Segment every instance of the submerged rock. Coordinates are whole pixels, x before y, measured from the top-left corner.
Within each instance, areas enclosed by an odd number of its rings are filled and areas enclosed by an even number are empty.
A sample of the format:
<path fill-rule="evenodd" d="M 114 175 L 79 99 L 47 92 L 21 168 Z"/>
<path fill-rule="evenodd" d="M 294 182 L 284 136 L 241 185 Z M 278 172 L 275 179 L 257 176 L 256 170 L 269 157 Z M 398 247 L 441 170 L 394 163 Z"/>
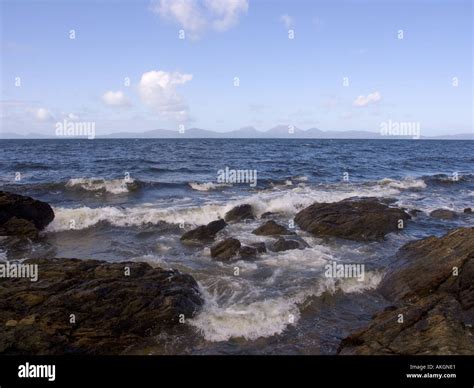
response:
<path fill-rule="evenodd" d="M 287 239 L 280 237 L 278 240 L 271 245 L 271 250 L 275 252 L 277 252 L 296 249 L 304 249 L 309 246 L 302 240 L 298 239 Z"/>
<path fill-rule="evenodd" d="M 457 213 L 453 211 L 446 209 L 437 209 L 431 212 L 430 211 L 430 216 L 434 218 L 443 219 L 453 219 L 457 217 Z"/>
<path fill-rule="evenodd" d="M 0 235 L 35 237 L 38 231 L 43 230 L 54 218 L 54 213 L 50 205 L 44 202 L 25 196 L 0 191 Z"/>
<path fill-rule="evenodd" d="M 189 275 L 173 270 L 153 268 L 147 263 L 128 262 L 110 263 L 94 260 L 60 259 L 28 259 L 23 264 L 38 264 L 38 281 L 32 283 L 29 278 L 17 279 L 3 278 L 0 282 L 0 354 L 64 354 L 68 353 L 115 354 L 124 352 L 128 347 L 155 335 L 173 330 L 181 330 L 184 325 L 179 320 L 192 318 L 203 304 L 196 281 Z M 129 267 L 129 277 L 125 274 Z"/>
<path fill-rule="evenodd" d="M 376 315 L 368 326 L 350 335 L 341 342 L 339 354 L 474 354 L 473 326 L 474 322 L 474 228 L 458 228 L 439 238 L 431 237 L 409 243 L 400 249 L 392 266 L 380 285 L 380 292 L 392 302 L 393 306 Z"/>
<path fill-rule="evenodd" d="M 252 231 L 253 234 L 257 235 L 270 236 L 289 235 L 293 235 L 296 233 L 294 232 L 289 230 L 285 227 L 279 224 L 272 220 L 270 220 L 265 223 L 256 229 Z"/>
<path fill-rule="evenodd" d="M 334 203 L 316 203 L 300 211 L 295 217 L 295 222 L 300 228 L 317 236 L 331 236 L 358 241 L 374 241 L 383 239 L 386 234 L 399 230 L 400 221 L 404 227 L 405 222 L 411 218 L 409 214 L 398 208 L 393 208 L 381 203 L 376 198 L 366 198 L 358 200 L 349 199 Z"/>
<path fill-rule="evenodd" d="M 217 260 L 228 261 L 238 254 L 238 252 L 241 245 L 240 241 L 234 238 L 229 238 L 224 240 L 217 243 L 211 247 L 211 257 Z"/>
<path fill-rule="evenodd" d="M 253 212 L 252 206 L 248 204 L 244 204 L 235 207 L 226 213 L 224 218 L 226 222 L 236 222 L 249 219 L 255 219 L 255 216 Z"/>
<path fill-rule="evenodd" d="M 257 248 L 250 246 L 241 246 L 238 252 L 241 259 L 247 260 L 251 259 L 252 260 L 256 258 L 258 254 Z"/>
<path fill-rule="evenodd" d="M 216 234 L 221 230 L 227 225 L 225 221 L 221 219 L 213 221 L 206 225 L 203 225 L 191 230 L 184 233 L 181 238 L 181 241 L 201 241 L 199 242 L 211 241 L 215 238 Z"/>
<path fill-rule="evenodd" d="M 472 208 L 468 207 L 469 208 L 465 208 L 463 211 L 463 212 L 468 214 L 472 213 Z"/>
<path fill-rule="evenodd" d="M 258 253 L 263 253 L 267 252 L 266 246 L 264 242 L 256 242 L 258 243 L 254 243 L 250 244 L 250 246 L 255 248 L 256 249 Z"/>

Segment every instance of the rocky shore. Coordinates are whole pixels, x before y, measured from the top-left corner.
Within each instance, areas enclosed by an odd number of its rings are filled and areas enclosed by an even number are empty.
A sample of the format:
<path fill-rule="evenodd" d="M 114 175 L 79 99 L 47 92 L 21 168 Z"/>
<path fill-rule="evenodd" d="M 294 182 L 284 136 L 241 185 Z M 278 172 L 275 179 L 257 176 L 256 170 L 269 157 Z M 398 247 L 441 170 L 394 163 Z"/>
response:
<path fill-rule="evenodd" d="M 154 336 L 167 332 L 176 333 L 186 329 L 186 322 L 198 312 L 203 303 L 197 284 L 193 277 L 175 270 L 167 270 L 152 267 L 146 263 L 128 262 L 112 263 L 94 260 L 48 258 L 44 259 L 29 259 L 15 264 L 24 268 L 37 268 L 37 279 L 10 277 L 3 271 L 0 281 L 0 354 L 35 354 L 42 355 L 75 353 L 98 354 L 120 354 Z M 34 238 L 55 216 L 48 204 L 25 197 L 2 192 L 0 196 L 0 235 L 21 238 Z"/>
<path fill-rule="evenodd" d="M 474 354 L 474 228 L 458 228 L 439 238 L 432 237 L 408 243 L 401 248 L 380 286 L 381 293 L 393 304 L 374 316 L 369 326 L 350 335 L 343 340 L 339 349 L 339 354 L 414 354 L 421 355 Z"/>
<path fill-rule="evenodd" d="M 0 282 L 0 354 L 66 354 L 71 353 L 120 354 L 161 334 L 178 334 L 184 330 L 191 330 L 185 323 L 199 312 L 205 302 L 193 277 L 175 270 L 167 270 L 138 262 L 111 262 L 57 258 L 25 259 L 21 265 L 38 267 L 38 279 L 1 277 Z M 377 291 L 387 300 L 387 307 L 374 316 L 370 324 L 342 339 L 338 354 L 474 354 L 473 328 L 474 320 L 474 228 L 458 228 L 441 237 L 431 237 L 411 242 L 402 247 L 394 257 Z M 309 247 L 303 236 L 310 234 L 320 238 L 371 242 L 383 240 L 388 233 L 396 233 L 409 226 L 417 212 L 408 212 L 376 198 L 352 198 L 333 203 L 315 203 L 296 214 L 293 227 L 275 221 L 276 214 L 266 213 L 260 216 L 249 203 L 236 206 L 219 219 L 186 231 L 179 240 L 191 249 L 209 247 L 211 259 L 227 263 L 239 260 L 255 261 L 267 251 L 277 252 L 296 249 L 303 250 Z M 0 192 L 0 234 L 1 238 L 36 239 L 54 218 L 54 212 L 47 203 L 19 195 Z M 227 232 L 228 225 L 252 220 L 260 225 L 251 232 L 265 241 L 246 245 Z M 472 216 L 470 211 L 455 215 L 441 209 L 432 213 L 431 217 L 442 219 Z"/>

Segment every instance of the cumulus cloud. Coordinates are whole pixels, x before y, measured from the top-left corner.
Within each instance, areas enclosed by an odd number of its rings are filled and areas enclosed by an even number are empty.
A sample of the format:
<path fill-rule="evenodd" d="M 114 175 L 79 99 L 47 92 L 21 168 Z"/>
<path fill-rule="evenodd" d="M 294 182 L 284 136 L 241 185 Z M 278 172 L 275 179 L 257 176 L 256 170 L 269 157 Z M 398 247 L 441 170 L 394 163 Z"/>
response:
<path fill-rule="evenodd" d="M 138 92 L 140 97 L 144 104 L 151 108 L 157 114 L 165 118 L 174 120 L 178 122 L 186 122 L 189 118 L 189 109 L 182 96 L 177 92 L 176 87 L 184 84 L 192 80 L 192 74 L 184 74 L 177 72 L 169 72 L 161 71 L 150 71 L 143 74 L 138 85 Z"/>
<path fill-rule="evenodd" d="M 130 102 L 122 91 L 107 91 L 107 92 L 103 94 L 102 99 L 105 104 L 109 106 L 118 107 L 122 107 L 131 105 L 130 104 Z"/>
<path fill-rule="evenodd" d="M 284 25 L 286 29 L 290 29 L 293 28 L 294 24 L 294 19 L 290 16 L 286 14 L 282 14 L 284 15 L 281 15 L 280 20 Z"/>
<path fill-rule="evenodd" d="M 374 91 L 376 92 L 371 93 L 366 96 L 362 95 L 360 95 L 354 100 L 353 105 L 359 107 L 363 107 L 373 103 L 375 103 L 381 100 L 382 96 L 381 95 L 378 91 Z"/>
<path fill-rule="evenodd" d="M 226 31 L 237 25 L 241 15 L 247 13 L 248 9 L 248 0 L 156 0 L 151 7 L 152 12 L 157 14 L 163 19 L 172 21 L 176 23 L 193 37 L 199 37 L 206 29 L 212 29 L 216 31 Z"/>
<path fill-rule="evenodd" d="M 51 112 L 45 108 L 37 108 L 30 110 L 30 111 L 38 121 L 48 121 L 53 119 L 53 116 Z"/>

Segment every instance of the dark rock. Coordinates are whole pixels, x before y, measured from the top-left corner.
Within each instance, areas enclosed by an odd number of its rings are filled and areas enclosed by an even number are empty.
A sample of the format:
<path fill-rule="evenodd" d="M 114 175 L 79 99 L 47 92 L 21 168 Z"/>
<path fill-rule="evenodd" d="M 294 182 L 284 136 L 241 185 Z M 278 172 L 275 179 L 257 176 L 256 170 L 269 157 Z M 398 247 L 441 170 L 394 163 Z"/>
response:
<path fill-rule="evenodd" d="M 469 208 L 466 208 L 462 211 L 465 213 L 472 213 L 472 208 L 468 207 Z"/>
<path fill-rule="evenodd" d="M 203 304 L 203 300 L 199 293 L 197 284 L 191 276 L 172 270 L 153 268 L 147 263 L 128 262 L 110 263 L 94 260 L 60 259 L 28 259 L 23 264 L 38 264 L 38 282 L 31 282 L 28 278 L 17 279 L 3 278 L 0 283 L 0 353 L 14 355 L 22 354 L 35 355 L 78 353 L 97 354 L 116 354 L 124 352 L 128 347 L 147 340 L 151 336 L 183 330 L 186 325 L 178 323 L 182 315 L 186 319 L 192 318 Z M 130 275 L 125 277 L 125 267 L 130 268 Z M 75 315 L 75 323 L 70 322 L 71 313 Z"/>
<path fill-rule="evenodd" d="M 37 236 L 31 228 L 32 224 L 37 231 L 42 230 L 54 219 L 54 213 L 50 205 L 44 202 L 25 196 L 0 191 L 0 232 L 4 235 L 15 235 L 32 237 Z"/>
<path fill-rule="evenodd" d="M 272 220 L 270 220 L 265 223 L 256 229 L 252 231 L 253 234 L 258 235 L 270 236 L 287 235 L 294 235 L 295 233 L 291 231 L 290 231 L 285 227 L 279 224 Z"/>
<path fill-rule="evenodd" d="M 268 218 L 273 216 L 276 214 L 273 212 L 267 212 L 263 213 L 260 217 L 262 219 Z"/>
<path fill-rule="evenodd" d="M 257 252 L 260 253 L 266 253 L 267 251 L 266 246 L 264 242 L 256 242 L 258 243 L 254 243 L 250 244 L 250 246 L 256 248 Z"/>
<path fill-rule="evenodd" d="M 434 218 L 443 219 L 453 219 L 457 217 L 457 216 L 456 212 L 450 210 L 444 209 L 437 209 L 431 212 L 430 211 L 430 216 Z"/>
<path fill-rule="evenodd" d="M 411 218 L 408 214 L 397 208 L 392 208 L 377 201 L 377 199 L 367 198 L 360 200 L 347 199 L 336 203 L 316 203 L 300 211 L 295 218 L 295 222 L 300 228 L 317 236 L 333 236 L 358 241 L 374 241 L 383 239 L 386 234 L 392 232 L 399 230 L 398 225 L 401 219 L 404 223 Z"/>
<path fill-rule="evenodd" d="M 423 213 L 421 210 L 417 209 L 413 209 L 409 211 L 409 213 L 411 216 L 415 216 L 415 218 L 418 214 Z"/>
<path fill-rule="evenodd" d="M 473 326 L 474 322 L 474 228 L 458 228 L 439 238 L 431 237 L 409 243 L 400 249 L 394 262 L 380 285 L 380 290 L 386 298 L 396 303 L 396 308 L 387 309 L 376 315 L 368 326 L 350 335 L 341 342 L 339 354 L 436 354 L 440 355 L 457 354 L 474 354 Z M 402 315 L 403 322 L 398 322 Z"/>
<path fill-rule="evenodd" d="M 277 252 L 295 249 L 304 249 L 308 246 L 305 242 L 301 240 L 291 239 L 285 239 L 281 237 L 276 241 L 276 242 L 272 244 L 271 249 L 272 251 Z"/>
<path fill-rule="evenodd" d="M 221 230 L 227 225 L 225 221 L 221 219 L 213 221 L 206 225 L 200 226 L 192 230 L 186 232 L 181 236 L 181 241 L 212 241 L 215 237 L 217 233 Z"/>
<path fill-rule="evenodd" d="M 12 217 L 7 221 L 0 227 L 0 235 L 9 236 L 13 236 L 30 238 L 34 238 L 38 237 L 38 230 L 35 226 L 33 222 L 24 219 L 20 219 L 16 217 Z"/>
<path fill-rule="evenodd" d="M 243 259 L 255 259 L 258 253 L 257 248 L 249 246 L 241 246 L 239 250 L 239 256 Z"/>
<path fill-rule="evenodd" d="M 217 243 L 211 247 L 211 257 L 212 257 L 218 260 L 224 261 L 228 261 L 238 254 L 238 252 L 241 245 L 240 241 L 234 238 L 228 238 Z"/>
<path fill-rule="evenodd" d="M 252 206 L 248 204 L 244 204 L 235 207 L 226 213 L 224 218 L 226 222 L 236 222 L 249 219 L 255 219 L 255 217 L 253 211 Z"/>
<path fill-rule="evenodd" d="M 380 285 L 380 290 L 385 297 L 390 300 L 399 300 L 425 296 L 431 294 L 439 288 L 441 284 L 451 277 L 454 267 L 461 268 L 474 252 L 474 228 L 462 228 L 454 230 L 440 238 L 430 237 L 408 243 L 399 250 L 389 270 Z"/>

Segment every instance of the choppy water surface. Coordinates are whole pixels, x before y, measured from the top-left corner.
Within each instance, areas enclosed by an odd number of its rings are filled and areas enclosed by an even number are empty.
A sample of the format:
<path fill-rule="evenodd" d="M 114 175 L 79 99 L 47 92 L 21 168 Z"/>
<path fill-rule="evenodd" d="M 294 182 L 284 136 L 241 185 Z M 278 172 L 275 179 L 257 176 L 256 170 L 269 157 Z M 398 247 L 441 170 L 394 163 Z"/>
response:
<path fill-rule="evenodd" d="M 143 261 L 192 274 L 198 280 L 206 300 L 203 310 L 190 324 L 189 330 L 179 336 L 157 338 L 157 344 L 137 351 L 149 353 L 283 353 L 326 354 L 335 352 L 341 338 L 366 322 L 385 302 L 375 291 L 389 260 L 400 246 L 410 240 L 430 235 L 440 235 L 454 227 L 472 224 L 472 218 L 461 216 L 454 220 L 436 220 L 427 215 L 432 209 L 443 208 L 459 211 L 472 206 L 474 193 L 473 142 L 465 141 L 331 140 L 209 140 L 108 139 L 101 140 L 4 140 L 0 142 L 0 182 L 2 189 L 48 201 L 54 208 L 56 216 L 39 243 L 10 246 L 3 243 L 2 254 L 10 258 L 45 256 L 92 258 L 114 261 L 129 260 Z M 211 260 L 208 247 L 185 246 L 178 241 L 185 229 L 216 220 L 237 204 L 250 203 L 259 215 L 269 211 L 277 213 L 272 219 L 287 225 L 297 211 L 315 202 L 332 202 L 355 196 L 372 196 L 396 199 L 395 206 L 422 211 L 402 232 L 389 235 L 385 241 L 367 244 L 336 240 L 321 240 L 299 231 L 309 245 L 308 249 L 264 254 L 255 262 L 221 263 Z M 361 283 L 355 279 L 336 280 L 324 277 L 324 266 L 331 261 L 365 264 L 365 279 Z M 217 182 L 218 170 L 223 168 L 257 170 L 257 185 L 241 184 L 230 185 Z M 257 221 L 228 225 L 218 237 L 233 236 L 246 243 L 272 240 L 250 233 L 263 222 Z M 235 267 L 239 267 L 239 275 L 235 277 Z"/>

